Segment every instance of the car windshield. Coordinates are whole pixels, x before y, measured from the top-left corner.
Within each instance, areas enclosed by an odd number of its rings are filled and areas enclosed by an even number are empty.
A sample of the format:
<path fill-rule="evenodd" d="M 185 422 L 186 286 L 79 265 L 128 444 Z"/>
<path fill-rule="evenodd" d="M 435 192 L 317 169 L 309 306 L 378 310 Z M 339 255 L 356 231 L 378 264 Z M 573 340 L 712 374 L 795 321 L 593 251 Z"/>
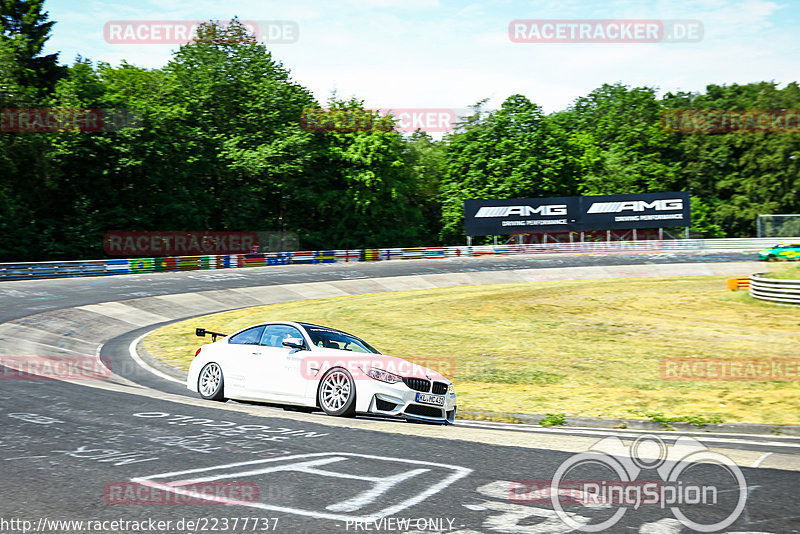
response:
<path fill-rule="evenodd" d="M 313 344 L 322 347 L 364 353 L 380 354 L 377 350 L 363 340 L 344 332 L 315 325 L 303 324 Z"/>

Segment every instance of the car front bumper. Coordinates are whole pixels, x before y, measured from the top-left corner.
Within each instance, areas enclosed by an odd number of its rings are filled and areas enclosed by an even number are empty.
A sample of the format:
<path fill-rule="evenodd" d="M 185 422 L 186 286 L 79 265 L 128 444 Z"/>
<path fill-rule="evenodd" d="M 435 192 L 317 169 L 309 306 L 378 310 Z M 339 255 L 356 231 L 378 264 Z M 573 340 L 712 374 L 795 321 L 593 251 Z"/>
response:
<path fill-rule="evenodd" d="M 418 394 L 428 395 L 430 392 L 422 392 L 412 389 L 403 382 L 392 384 L 370 379 L 370 382 L 361 383 L 357 389 L 357 403 L 356 408 L 358 412 L 384 416 L 405 418 L 409 420 L 445 424 L 450 424 L 454 422 L 457 406 L 456 393 L 446 393 L 436 397 L 443 397 L 444 404 L 440 406 L 418 401 Z"/>

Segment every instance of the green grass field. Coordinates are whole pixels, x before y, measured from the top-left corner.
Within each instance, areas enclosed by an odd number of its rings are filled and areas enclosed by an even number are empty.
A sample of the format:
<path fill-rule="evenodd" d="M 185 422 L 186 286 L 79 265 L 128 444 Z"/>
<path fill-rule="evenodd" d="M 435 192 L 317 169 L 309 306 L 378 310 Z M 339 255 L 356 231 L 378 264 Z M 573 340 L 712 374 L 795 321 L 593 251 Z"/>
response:
<path fill-rule="evenodd" d="M 783 279 L 800 279 L 800 263 L 790 263 L 770 266 L 769 277 Z"/>
<path fill-rule="evenodd" d="M 366 339 L 383 353 L 403 357 L 441 371 L 455 381 L 460 410 L 644 419 L 795 424 L 800 423 L 800 381 L 669 381 L 661 378 L 660 364 L 664 358 L 746 360 L 796 357 L 800 343 L 800 309 L 755 301 L 744 291 L 726 292 L 724 277 L 694 277 L 690 278 L 635 278 L 479 286 L 374 294 L 271 305 L 211 315 L 170 325 L 151 333 L 144 342 L 148 351 L 174 366 L 187 368 L 197 347 L 208 341 L 193 336 L 196 326 L 229 333 L 253 323 L 272 320 L 302 320 L 343 329 Z"/>

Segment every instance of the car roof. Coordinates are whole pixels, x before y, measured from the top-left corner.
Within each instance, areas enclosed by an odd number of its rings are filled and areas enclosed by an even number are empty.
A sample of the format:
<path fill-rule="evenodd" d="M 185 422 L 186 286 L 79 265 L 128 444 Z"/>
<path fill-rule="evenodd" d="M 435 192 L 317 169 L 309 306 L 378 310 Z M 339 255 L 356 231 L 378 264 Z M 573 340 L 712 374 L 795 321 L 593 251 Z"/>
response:
<path fill-rule="evenodd" d="M 311 328 L 312 329 L 319 329 L 327 331 L 332 332 L 343 334 L 360 340 L 361 339 L 354 335 L 339 329 L 334 328 L 316 324 L 303 322 L 296 323 L 302 326 L 307 329 Z"/>
<path fill-rule="evenodd" d="M 342 334 L 350 336 L 360 340 L 357 336 L 336 328 L 305 322 L 286 320 L 278 320 L 274 321 L 269 321 L 261 323 L 256 323 L 242 329 L 240 330 L 244 330 L 251 327 L 273 325 L 280 324 L 304 327 L 304 329 L 319 329 Z"/>

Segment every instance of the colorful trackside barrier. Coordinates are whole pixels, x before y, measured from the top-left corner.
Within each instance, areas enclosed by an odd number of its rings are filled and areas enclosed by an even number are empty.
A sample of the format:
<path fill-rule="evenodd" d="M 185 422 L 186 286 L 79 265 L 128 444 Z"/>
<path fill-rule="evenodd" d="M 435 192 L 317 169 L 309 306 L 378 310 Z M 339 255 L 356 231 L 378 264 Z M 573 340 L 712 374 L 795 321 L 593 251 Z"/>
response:
<path fill-rule="evenodd" d="M 700 239 L 556 243 L 519 245 L 513 244 L 478 246 L 424 247 L 274 252 L 251 254 L 185 256 L 28 263 L 0 263 L 0 280 L 24 280 L 50 278 L 138 274 L 143 273 L 235 268 L 259 267 L 275 265 L 407 260 L 440 260 L 463 257 L 496 256 L 543 253 L 619 253 L 643 251 L 696 250 L 713 249 L 758 250 L 775 244 L 776 240 L 795 239 L 799 238 L 755 238 L 751 239 Z"/>

